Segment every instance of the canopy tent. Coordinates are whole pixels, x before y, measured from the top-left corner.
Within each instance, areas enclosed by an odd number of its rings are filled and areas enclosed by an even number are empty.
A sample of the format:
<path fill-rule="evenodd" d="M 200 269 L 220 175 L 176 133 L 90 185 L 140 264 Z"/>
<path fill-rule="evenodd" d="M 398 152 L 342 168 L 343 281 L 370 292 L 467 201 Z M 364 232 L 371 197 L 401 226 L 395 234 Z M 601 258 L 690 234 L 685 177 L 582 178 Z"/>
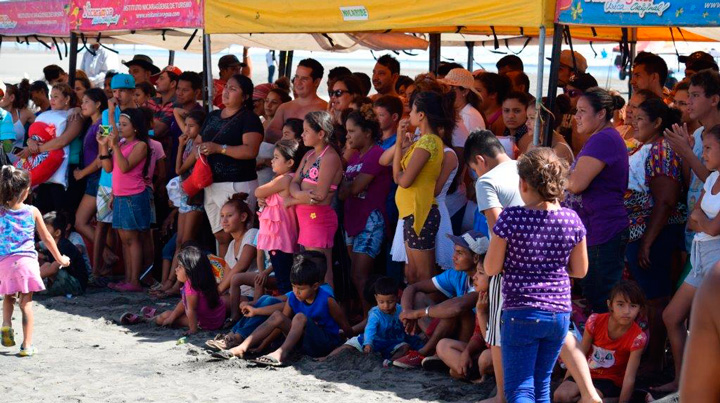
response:
<path fill-rule="evenodd" d="M 213 35 L 212 42 L 212 49 L 213 53 L 219 52 L 233 45 L 264 48 L 283 51 L 294 50 L 344 52 L 350 52 L 358 50 L 408 50 L 427 49 L 428 41 L 424 38 L 402 33 L 389 33 L 385 34 L 373 33 L 335 33 L 331 34 L 225 34 Z M 156 30 L 127 33 L 112 34 L 111 38 L 113 42 L 118 43 L 138 44 L 149 45 L 170 50 L 200 53 L 204 50 L 202 30 L 182 29 L 177 30 Z"/>

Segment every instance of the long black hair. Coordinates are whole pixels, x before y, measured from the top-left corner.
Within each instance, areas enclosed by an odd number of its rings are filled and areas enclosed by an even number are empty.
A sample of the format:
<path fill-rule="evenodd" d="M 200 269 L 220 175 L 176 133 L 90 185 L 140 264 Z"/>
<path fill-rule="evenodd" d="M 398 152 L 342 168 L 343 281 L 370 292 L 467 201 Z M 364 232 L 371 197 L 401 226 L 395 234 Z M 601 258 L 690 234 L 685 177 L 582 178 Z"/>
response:
<path fill-rule="evenodd" d="M 193 289 L 202 293 L 205 297 L 209 308 L 214 308 L 219 305 L 220 299 L 215 278 L 210 261 L 206 254 L 193 242 L 185 242 L 182 246 L 177 257 L 179 265 L 183 267 Z"/>
<path fill-rule="evenodd" d="M 446 92 L 445 94 L 433 91 L 416 92 L 413 93 L 411 100 L 411 105 L 415 106 L 417 112 L 423 112 L 428 120 L 431 130 L 440 137 L 447 146 L 452 147 L 451 141 L 452 137 L 452 133 L 456 125 L 457 119 L 457 111 L 454 105 L 455 99 L 455 91 Z"/>
<path fill-rule="evenodd" d="M 246 99 L 242 100 L 241 109 L 248 109 L 252 112 L 254 110 L 253 101 L 253 97 L 254 85 L 251 79 L 241 74 L 235 74 L 230 78 L 235 80 L 238 84 L 242 92 L 242 96 Z"/>

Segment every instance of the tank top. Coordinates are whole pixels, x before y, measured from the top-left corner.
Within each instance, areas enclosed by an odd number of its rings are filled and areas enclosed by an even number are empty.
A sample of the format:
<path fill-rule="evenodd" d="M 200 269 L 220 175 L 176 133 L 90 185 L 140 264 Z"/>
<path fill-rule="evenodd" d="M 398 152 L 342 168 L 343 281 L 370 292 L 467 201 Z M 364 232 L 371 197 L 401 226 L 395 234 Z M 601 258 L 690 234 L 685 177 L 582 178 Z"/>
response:
<path fill-rule="evenodd" d="M 36 258 L 37 254 L 34 243 L 35 225 L 32 206 L 23 204 L 19 209 L 14 210 L 4 207 L 0 207 L 0 258 L 6 257 L 11 255 L 20 256 L 26 256 Z"/>
<path fill-rule="evenodd" d="M 112 185 L 113 195 L 118 196 L 127 196 L 136 195 L 144 191 L 146 186 L 143 176 L 143 171 L 145 159 L 141 160 L 135 167 L 128 172 L 122 172 L 117 166 L 117 156 L 115 156 L 112 179 Z M 123 156 L 127 159 L 136 145 L 141 142 L 138 140 L 134 140 L 130 142 L 120 145 L 120 150 Z"/>
<path fill-rule="evenodd" d="M 266 198 L 266 205 L 259 214 L 260 227 L 258 233 L 257 248 L 264 251 L 279 250 L 286 253 L 293 253 L 297 252 L 297 247 L 298 231 L 297 220 L 294 206 L 289 207 L 285 207 L 283 200 L 278 192 Z"/>
<path fill-rule="evenodd" d="M 19 110 L 16 110 L 16 119 L 13 125 L 13 129 L 15 133 L 15 140 L 13 146 L 18 148 L 22 148 L 25 138 L 26 131 L 24 126 L 20 118 Z"/>
<path fill-rule="evenodd" d="M 339 335 L 339 326 L 330 314 L 329 309 L 328 298 L 333 297 L 328 291 L 320 287 L 313 302 L 309 305 L 303 302 L 299 301 L 292 291 L 288 293 L 288 303 L 295 314 L 303 313 L 306 317 L 327 333 L 335 336 Z"/>

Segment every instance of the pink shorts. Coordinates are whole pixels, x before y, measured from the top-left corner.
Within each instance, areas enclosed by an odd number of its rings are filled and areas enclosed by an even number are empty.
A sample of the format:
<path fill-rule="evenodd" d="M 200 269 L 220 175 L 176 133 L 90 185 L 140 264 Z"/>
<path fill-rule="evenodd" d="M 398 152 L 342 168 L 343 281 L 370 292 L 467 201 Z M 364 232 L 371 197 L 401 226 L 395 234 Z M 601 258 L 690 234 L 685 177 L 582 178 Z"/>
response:
<path fill-rule="evenodd" d="M 336 214 L 330 205 L 296 205 L 296 212 L 299 229 L 298 243 L 306 248 L 329 249 L 333 247 L 335 234 L 338 228 L 338 219 Z"/>
<path fill-rule="evenodd" d="M 40 275 L 40 270 L 37 258 L 19 255 L 12 255 L 0 259 L 0 295 L 11 295 L 19 292 L 24 294 L 32 292 L 44 291 L 45 287 Z"/>

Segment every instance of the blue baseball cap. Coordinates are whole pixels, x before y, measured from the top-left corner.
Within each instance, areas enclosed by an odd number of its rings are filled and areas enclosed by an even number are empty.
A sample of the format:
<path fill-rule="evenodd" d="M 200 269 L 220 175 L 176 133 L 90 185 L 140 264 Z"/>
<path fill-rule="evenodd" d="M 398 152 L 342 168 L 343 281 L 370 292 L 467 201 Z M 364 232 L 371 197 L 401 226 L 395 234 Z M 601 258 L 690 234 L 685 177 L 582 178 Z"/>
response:
<path fill-rule="evenodd" d="M 133 76 L 128 74 L 117 74 L 112 77 L 110 88 L 114 90 L 117 89 L 135 89 L 135 80 Z"/>

